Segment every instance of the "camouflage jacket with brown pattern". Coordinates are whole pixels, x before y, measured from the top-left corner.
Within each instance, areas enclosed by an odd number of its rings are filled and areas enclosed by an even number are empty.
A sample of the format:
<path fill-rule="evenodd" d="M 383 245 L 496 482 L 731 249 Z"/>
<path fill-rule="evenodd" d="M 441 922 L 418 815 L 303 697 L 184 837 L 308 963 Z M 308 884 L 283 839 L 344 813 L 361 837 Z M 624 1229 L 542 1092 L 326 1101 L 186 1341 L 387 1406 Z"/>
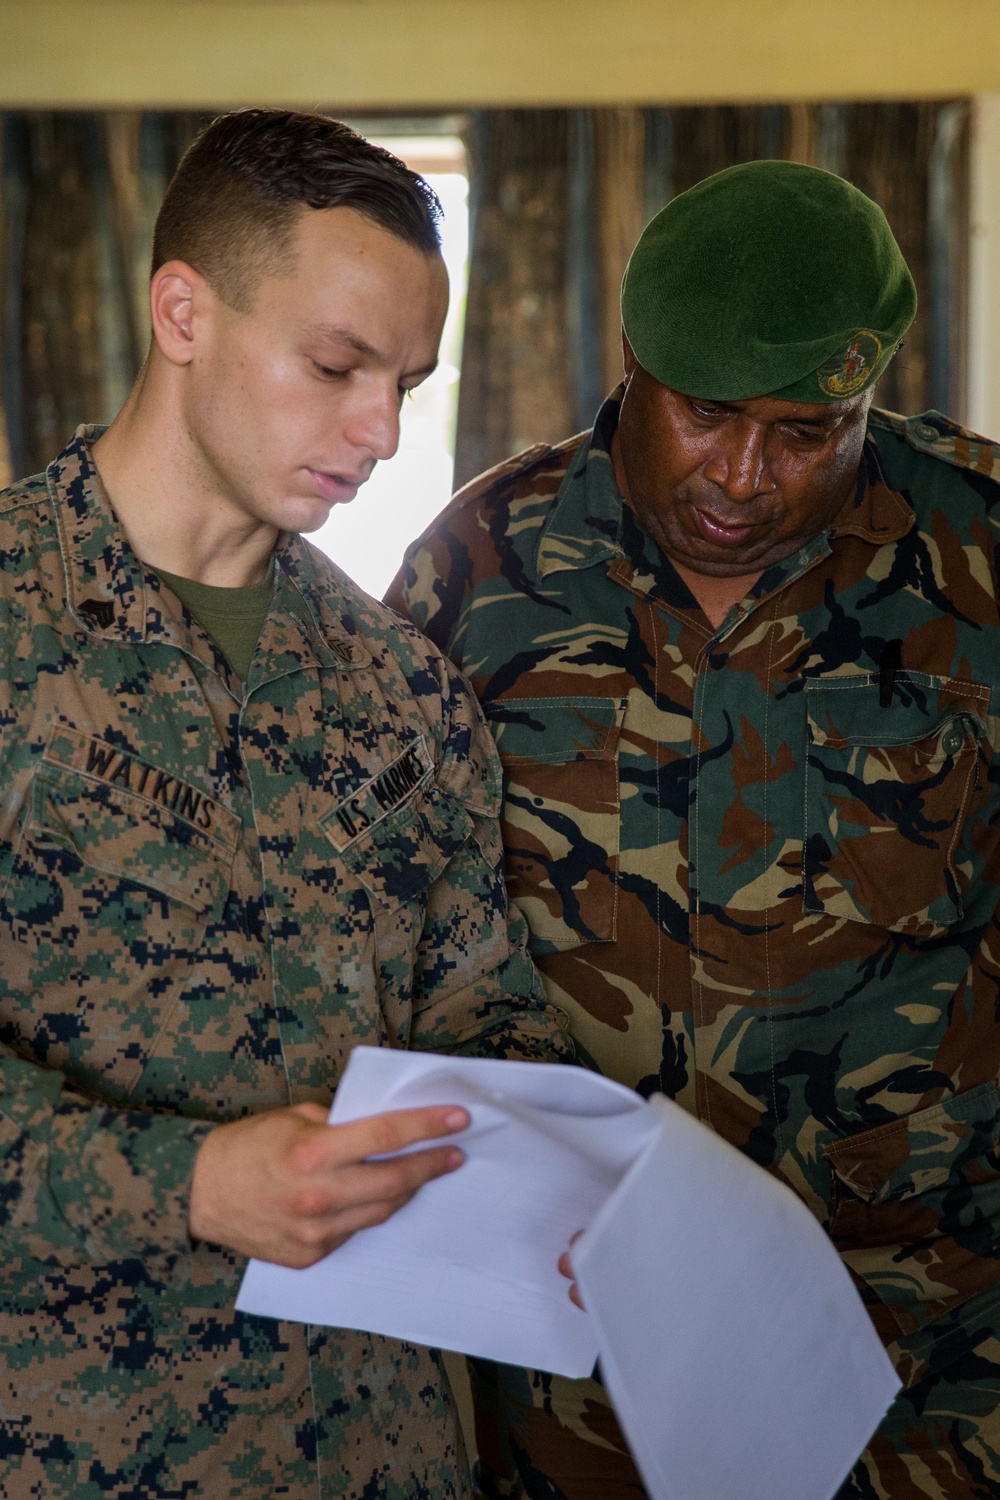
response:
<path fill-rule="evenodd" d="M 523 950 L 524 925 L 503 894 L 496 755 L 469 686 L 418 632 L 366 596 L 300 537 L 284 537 L 276 552 L 274 597 L 246 683 L 238 682 L 211 641 L 126 543 L 94 471 L 84 428 L 47 472 L 0 495 L 0 1240 L 5 1264 L 0 1309 L 0 1492 L 36 1496 L 202 1494 L 299 1500 L 376 1493 L 394 1500 L 467 1496 L 468 1478 L 446 1382 L 434 1354 L 365 1335 L 274 1323 L 232 1311 L 242 1265 L 236 1256 L 187 1239 L 187 1196 L 194 1154 L 211 1123 L 306 1100 L 328 1103 L 351 1049 L 359 1043 L 523 1057 L 564 1057 L 567 1043 Z"/>
<path fill-rule="evenodd" d="M 936 413 L 909 420 L 873 411 L 855 495 L 830 529 L 765 574 L 716 631 L 621 499 L 609 455 L 620 395 L 603 406 L 593 433 L 518 456 L 464 489 L 411 550 L 388 595 L 472 678 L 496 738 L 505 771 L 504 829 L 509 889 L 527 919 L 550 998 L 567 1010 L 578 1048 L 608 1074 L 646 1093 L 662 1089 L 793 1186 L 830 1230 L 907 1377 L 925 1367 L 939 1314 L 964 1305 L 970 1320 L 993 1318 L 1000 1295 L 1000 1024 L 1000 590 L 1000 454 Z"/>

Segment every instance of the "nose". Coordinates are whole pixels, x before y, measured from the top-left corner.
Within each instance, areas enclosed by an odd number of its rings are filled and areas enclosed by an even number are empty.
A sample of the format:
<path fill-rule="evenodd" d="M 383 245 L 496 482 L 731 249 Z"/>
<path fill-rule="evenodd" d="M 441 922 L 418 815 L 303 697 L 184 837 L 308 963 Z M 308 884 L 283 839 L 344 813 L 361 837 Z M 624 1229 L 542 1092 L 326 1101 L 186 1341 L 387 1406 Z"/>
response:
<path fill-rule="evenodd" d="M 396 386 L 379 382 L 359 391 L 345 428 L 345 435 L 353 447 L 366 450 L 374 459 L 381 461 L 391 458 L 397 451 L 400 433 L 400 415 L 399 394 Z"/>
<path fill-rule="evenodd" d="M 773 487 L 767 467 L 764 450 L 766 429 L 758 423 L 745 418 L 739 419 L 718 432 L 719 444 L 703 468 L 704 476 L 718 487 L 729 500 L 737 504 L 745 503 L 768 491 Z"/>

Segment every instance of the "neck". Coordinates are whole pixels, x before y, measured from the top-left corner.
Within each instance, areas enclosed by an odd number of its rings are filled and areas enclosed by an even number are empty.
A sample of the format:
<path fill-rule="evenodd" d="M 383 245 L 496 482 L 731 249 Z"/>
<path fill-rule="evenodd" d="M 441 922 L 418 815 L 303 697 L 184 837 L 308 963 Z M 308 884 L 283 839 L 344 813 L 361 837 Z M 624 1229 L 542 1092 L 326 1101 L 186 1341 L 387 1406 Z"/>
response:
<path fill-rule="evenodd" d="M 674 568 L 684 581 L 714 630 L 719 628 L 733 607 L 745 598 L 761 575 L 760 571 L 733 577 L 716 577 L 698 573 L 671 558 Z"/>
<path fill-rule="evenodd" d="M 181 371 L 161 369 L 154 353 L 148 360 L 119 415 L 92 447 L 92 456 L 113 508 L 136 555 L 148 565 L 192 580 L 223 587 L 241 587 L 262 581 L 278 536 L 277 529 L 252 517 L 240 507 L 192 435 L 181 401 Z"/>

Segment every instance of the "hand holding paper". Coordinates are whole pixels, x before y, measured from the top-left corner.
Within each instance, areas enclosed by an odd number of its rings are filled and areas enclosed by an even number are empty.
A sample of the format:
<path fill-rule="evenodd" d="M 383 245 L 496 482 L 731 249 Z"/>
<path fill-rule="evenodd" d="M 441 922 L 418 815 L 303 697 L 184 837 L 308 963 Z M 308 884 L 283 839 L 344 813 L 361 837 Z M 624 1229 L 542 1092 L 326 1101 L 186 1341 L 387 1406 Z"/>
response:
<path fill-rule="evenodd" d="M 215 1128 L 206 1137 L 197 1156 L 190 1197 L 188 1225 L 191 1236 L 289 1267 L 307 1267 L 326 1256 L 359 1230 L 382 1223 L 428 1181 L 459 1166 L 464 1159 L 457 1147 L 437 1145 L 442 1136 L 463 1130 L 469 1119 L 464 1111 L 437 1106 L 374 1116 L 330 1131 L 327 1109 L 305 1103 L 254 1115 Z M 431 1147 L 392 1161 L 371 1160 L 375 1156 L 399 1152 L 418 1145 Z"/>
<path fill-rule="evenodd" d="M 645 1103 L 630 1090 L 580 1069 L 531 1063 L 454 1059 L 363 1048 L 354 1051 L 331 1112 L 332 1124 L 356 1120 L 377 1111 L 415 1108 L 442 1102 L 466 1107 L 473 1121 L 458 1141 L 468 1158 L 459 1171 L 426 1187 L 387 1224 L 366 1232 L 311 1269 L 299 1273 L 252 1262 L 236 1304 L 242 1309 L 338 1326 L 349 1326 L 577 1376 L 591 1374 L 599 1350 L 589 1320 L 570 1302 L 556 1265 L 572 1234 L 593 1218 L 657 1126 Z"/>
<path fill-rule="evenodd" d="M 465 1106 L 473 1122 L 460 1140 L 468 1161 L 459 1171 L 430 1183 L 386 1223 L 357 1235 L 329 1258 L 302 1272 L 251 1262 L 236 1305 L 243 1311 L 364 1330 L 572 1376 L 590 1374 L 596 1358 L 650 1496 L 665 1500 L 831 1500 L 900 1386 L 842 1263 L 818 1223 L 794 1194 L 675 1105 L 659 1096 L 648 1104 L 632 1092 L 585 1070 L 543 1064 L 447 1058 L 363 1048 L 352 1053 L 330 1120 L 350 1120 L 378 1110 L 441 1104 Z M 572 1304 L 557 1262 L 581 1224 L 588 1227 L 571 1254 L 586 1313 Z"/>

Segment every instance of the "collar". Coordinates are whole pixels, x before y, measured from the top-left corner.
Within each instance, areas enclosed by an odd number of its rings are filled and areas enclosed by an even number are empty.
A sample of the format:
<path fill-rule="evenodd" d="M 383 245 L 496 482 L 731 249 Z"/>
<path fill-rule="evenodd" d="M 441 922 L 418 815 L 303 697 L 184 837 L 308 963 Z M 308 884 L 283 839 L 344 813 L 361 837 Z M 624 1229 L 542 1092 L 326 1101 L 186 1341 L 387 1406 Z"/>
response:
<path fill-rule="evenodd" d="M 869 427 L 865 441 L 854 495 L 835 519 L 829 533 L 831 541 L 848 534 L 879 545 L 900 540 L 916 523 L 916 516 L 911 504 L 889 483 L 875 437 Z"/>
<path fill-rule="evenodd" d="M 80 425 L 66 448 L 47 468 L 46 481 L 53 504 L 66 579 L 68 611 L 76 624 L 91 635 L 134 644 L 145 640 L 153 624 L 144 571 L 126 539 L 112 509 L 91 457 L 90 444 L 106 430 L 100 425 Z"/>
<path fill-rule="evenodd" d="M 77 626 L 100 640 L 134 645 L 156 641 L 201 657 L 206 653 L 194 649 L 195 633 L 187 626 L 185 612 L 134 553 L 114 513 L 91 456 L 90 445 L 106 428 L 83 424 L 45 474 L 53 503 L 66 581 L 68 612 Z M 296 534 L 282 534 L 276 547 L 275 595 L 250 677 L 257 683 L 307 666 L 346 668 L 364 665 L 370 661 L 353 619 L 351 605 L 358 592 L 352 582 Z"/>
<path fill-rule="evenodd" d="M 615 478 L 610 449 L 624 392 L 622 384 L 609 396 L 600 409 L 592 431 L 581 443 L 559 488 L 553 508 L 540 536 L 536 557 L 536 574 L 541 579 L 557 572 L 584 568 L 622 556 L 623 501 Z"/>
<path fill-rule="evenodd" d="M 372 658 L 364 643 L 354 616 L 354 607 L 363 601 L 363 595 L 350 578 L 299 534 L 283 533 L 276 550 L 276 581 L 275 600 L 280 608 L 271 612 L 261 646 L 274 651 L 277 641 L 272 644 L 271 629 L 293 628 L 293 637 L 286 647 L 301 653 L 303 637 L 313 652 L 316 665 L 344 670 L 370 665 Z M 299 661 L 297 665 L 315 664 Z"/>

